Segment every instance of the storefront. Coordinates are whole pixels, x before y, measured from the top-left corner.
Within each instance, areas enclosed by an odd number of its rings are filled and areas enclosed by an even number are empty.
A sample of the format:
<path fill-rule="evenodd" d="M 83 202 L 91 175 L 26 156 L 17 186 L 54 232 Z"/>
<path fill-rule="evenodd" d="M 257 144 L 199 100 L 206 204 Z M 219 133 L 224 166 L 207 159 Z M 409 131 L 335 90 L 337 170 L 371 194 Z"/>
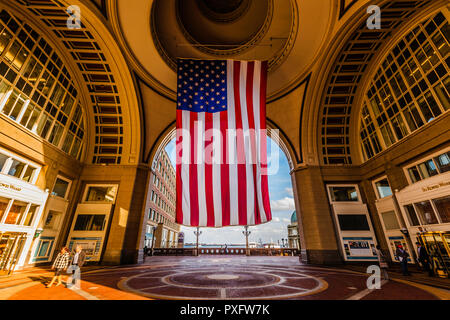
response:
<path fill-rule="evenodd" d="M 61 233 L 62 225 L 66 215 L 69 203 L 67 199 L 70 189 L 72 183 L 71 180 L 59 175 L 58 175 L 53 186 L 51 194 L 50 194 L 41 220 L 38 225 L 38 229 L 42 231 L 38 237 L 34 240 L 29 263 L 32 264 L 50 262 L 54 254 L 55 251 L 60 249 L 55 247 Z"/>
<path fill-rule="evenodd" d="M 375 203 L 388 246 L 389 251 L 392 261 L 400 262 L 396 256 L 396 248 L 400 245 L 407 250 L 407 252 L 412 253 L 414 248 L 411 246 L 411 242 L 406 238 L 404 233 L 407 229 L 401 223 L 402 220 L 401 213 L 396 210 L 395 200 L 386 175 L 372 182 L 377 198 Z M 415 263 L 411 256 L 407 259 L 409 263 Z"/>
<path fill-rule="evenodd" d="M 376 241 L 372 225 L 369 216 L 366 204 L 362 202 L 360 193 L 357 185 L 327 185 L 327 189 L 330 202 L 338 235 L 339 242 L 342 255 L 346 261 L 372 261 L 377 260 L 376 249 L 375 251 Z"/>
<path fill-rule="evenodd" d="M 85 188 L 81 203 L 78 203 L 67 241 L 67 245 L 70 250 L 74 249 L 77 245 L 81 245 L 86 254 L 86 260 L 96 262 L 100 261 L 105 241 L 105 238 L 108 224 L 109 224 L 118 188 L 118 185 L 106 185 L 88 184 Z"/>
<path fill-rule="evenodd" d="M 423 241 L 428 249 L 428 253 L 434 257 L 434 267 L 437 273 L 444 272 L 444 270 L 450 270 L 450 254 L 448 248 L 450 239 L 449 235 L 450 229 L 450 147 L 442 151 L 438 152 L 409 165 L 404 168 L 405 173 L 408 179 L 411 184 L 405 188 L 396 193 L 396 196 L 407 226 L 408 231 L 417 252 L 416 242 Z"/>
<path fill-rule="evenodd" d="M 450 277 L 450 232 L 423 232 L 418 235 L 419 241 L 427 250 L 431 258 L 431 265 L 435 274 L 440 277 L 446 278 Z"/>
<path fill-rule="evenodd" d="M 422 242 L 431 258 L 435 274 L 447 276 L 450 269 L 450 185 L 450 148 L 446 148 L 403 167 L 404 173 L 410 185 L 393 193 L 386 175 L 372 182 L 377 195 L 376 205 L 393 261 L 396 261 L 395 250 L 398 244 L 402 244 L 411 253 L 410 258 L 418 254 L 416 242 Z M 412 258 L 409 263 L 414 263 Z M 396 205 L 395 200 L 398 204 L 398 210 Z"/>
<path fill-rule="evenodd" d="M 31 245 L 34 237 L 40 232 L 37 229 L 46 202 L 48 197 L 48 192 L 39 188 L 34 185 L 40 171 L 40 166 L 32 162 L 3 149 L 0 149 L 0 272 L 8 274 L 15 270 L 24 266 Z"/>

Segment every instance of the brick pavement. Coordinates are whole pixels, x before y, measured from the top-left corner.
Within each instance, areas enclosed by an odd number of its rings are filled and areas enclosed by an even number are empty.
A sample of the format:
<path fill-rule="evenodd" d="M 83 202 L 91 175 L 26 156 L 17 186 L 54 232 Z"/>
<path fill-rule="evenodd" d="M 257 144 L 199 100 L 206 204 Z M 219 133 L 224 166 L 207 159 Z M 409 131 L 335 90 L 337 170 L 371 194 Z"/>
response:
<path fill-rule="evenodd" d="M 90 266 L 83 268 L 81 291 L 73 291 L 63 286 L 48 288 L 43 284 L 50 279 L 53 273 L 48 267 L 32 268 L 17 272 L 11 276 L 0 278 L 0 299 L 21 300 L 126 300 L 161 299 L 189 299 L 193 297 L 204 299 L 303 299 L 307 300 L 326 299 L 342 300 L 357 297 L 364 300 L 437 299 L 450 299 L 449 291 L 441 288 L 448 283 L 448 279 L 426 279 L 438 283 L 441 289 L 411 282 L 403 279 L 393 271 L 390 276 L 399 280 L 386 283 L 381 290 L 375 290 L 365 293 L 367 276 L 364 272 L 365 268 L 354 266 L 328 267 L 299 264 L 297 257 L 289 257 L 201 256 L 199 257 L 149 257 L 144 264 L 118 267 Z M 424 275 L 414 272 L 410 280 L 423 281 Z"/>

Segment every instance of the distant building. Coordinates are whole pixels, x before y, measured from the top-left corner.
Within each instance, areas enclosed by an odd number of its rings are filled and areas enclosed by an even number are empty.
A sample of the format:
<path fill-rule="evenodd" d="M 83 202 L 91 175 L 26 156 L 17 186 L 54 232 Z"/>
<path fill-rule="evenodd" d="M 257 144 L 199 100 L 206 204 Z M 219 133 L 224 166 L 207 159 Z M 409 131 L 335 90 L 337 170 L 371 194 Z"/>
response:
<path fill-rule="evenodd" d="M 146 208 L 147 218 L 145 241 L 147 247 L 163 248 L 178 247 L 178 235 L 180 231 L 180 226 L 175 223 L 176 205 L 175 187 L 176 183 L 175 174 L 175 170 L 166 151 L 162 150 L 159 157 L 153 163 L 151 176 L 150 187 L 148 193 Z"/>
<path fill-rule="evenodd" d="M 289 248 L 293 248 L 300 249 L 300 244 L 298 230 L 298 225 L 296 211 L 294 211 L 291 216 L 291 223 L 287 226 L 288 230 L 288 244 Z"/>
<path fill-rule="evenodd" d="M 276 243 L 272 242 L 268 242 L 270 243 L 265 243 L 263 244 L 263 248 L 280 248 L 280 245 Z"/>

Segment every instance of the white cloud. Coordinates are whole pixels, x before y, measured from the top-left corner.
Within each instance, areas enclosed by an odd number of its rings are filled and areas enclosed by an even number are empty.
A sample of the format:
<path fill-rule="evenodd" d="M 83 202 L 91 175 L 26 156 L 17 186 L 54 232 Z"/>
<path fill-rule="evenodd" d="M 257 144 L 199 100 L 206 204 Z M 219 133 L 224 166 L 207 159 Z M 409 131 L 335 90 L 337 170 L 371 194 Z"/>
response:
<path fill-rule="evenodd" d="M 290 223 L 290 219 L 286 218 L 281 219 L 284 221 L 282 222 L 286 222 Z"/>
<path fill-rule="evenodd" d="M 273 217 L 273 221 L 278 222 L 280 222 L 280 218 L 276 217 Z"/>
<path fill-rule="evenodd" d="M 294 198 L 286 197 L 285 198 L 277 200 L 271 201 L 271 209 L 274 211 L 286 211 L 295 210 Z"/>
<path fill-rule="evenodd" d="M 293 196 L 293 188 L 286 187 L 285 190 L 285 191 L 288 195 Z"/>

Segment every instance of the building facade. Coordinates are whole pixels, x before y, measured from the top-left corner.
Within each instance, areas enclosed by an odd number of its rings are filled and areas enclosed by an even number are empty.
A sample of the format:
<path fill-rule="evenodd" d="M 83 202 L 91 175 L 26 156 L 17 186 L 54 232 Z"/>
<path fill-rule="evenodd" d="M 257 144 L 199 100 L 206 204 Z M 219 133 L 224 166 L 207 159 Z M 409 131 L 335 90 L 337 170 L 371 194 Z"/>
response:
<path fill-rule="evenodd" d="M 377 243 L 394 262 L 394 246 L 404 244 L 411 254 L 413 264 L 417 241 L 423 241 L 434 258 L 435 268 L 445 275 L 449 268 L 450 237 L 448 172 L 450 84 L 449 6 L 446 0 L 339 0 L 327 1 L 305 0 L 217 1 L 222 4 L 199 0 L 149 1 L 45 0 L 5 0 L 0 3 L 0 269 L 5 272 L 39 263 L 49 263 L 61 247 L 82 244 L 91 262 L 114 265 L 141 262 L 144 248 L 154 236 L 158 246 L 172 246 L 176 241 L 177 226 L 173 224 L 175 191 L 172 181 L 174 170 L 159 161 L 161 152 L 176 132 L 177 57 L 208 59 L 267 60 L 269 65 L 267 88 L 267 123 L 269 134 L 287 155 L 293 186 L 301 260 L 308 263 L 322 264 L 372 261 Z M 368 5 L 378 5 L 382 14 L 379 26 L 368 26 Z"/>
<path fill-rule="evenodd" d="M 288 247 L 291 248 L 300 249 L 299 233 L 296 210 L 294 211 L 291 216 L 291 223 L 287 226 L 288 232 Z"/>
<path fill-rule="evenodd" d="M 176 205 L 176 181 L 175 170 L 166 151 L 162 150 L 159 157 L 155 160 L 152 168 L 151 181 L 148 193 L 146 211 L 148 213 L 145 240 L 145 245 L 149 248 L 169 248 L 178 247 L 178 235 L 181 227 L 175 223 Z"/>

